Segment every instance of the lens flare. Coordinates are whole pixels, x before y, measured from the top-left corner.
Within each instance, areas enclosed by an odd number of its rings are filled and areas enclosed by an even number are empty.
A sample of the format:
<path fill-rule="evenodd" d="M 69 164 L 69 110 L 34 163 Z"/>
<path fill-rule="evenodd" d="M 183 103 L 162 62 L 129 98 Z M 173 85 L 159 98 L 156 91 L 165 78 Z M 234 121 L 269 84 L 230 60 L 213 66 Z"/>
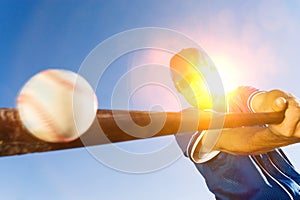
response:
<path fill-rule="evenodd" d="M 177 90 L 181 93 L 190 104 L 195 107 L 201 109 L 212 109 L 213 105 L 221 94 L 217 94 L 217 90 L 211 90 L 213 86 L 213 82 L 217 76 L 216 77 L 217 71 L 209 57 L 203 52 L 197 49 L 192 48 L 188 49 L 184 49 L 176 55 L 171 58 L 170 64 L 172 76 L 173 81 Z"/>
<path fill-rule="evenodd" d="M 200 74 L 193 73 L 188 75 L 184 77 L 180 80 L 175 83 L 175 85 L 177 89 L 186 99 L 192 106 L 202 109 L 207 109 L 212 108 L 212 102 L 211 95 L 204 80 L 200 75 Z"/>

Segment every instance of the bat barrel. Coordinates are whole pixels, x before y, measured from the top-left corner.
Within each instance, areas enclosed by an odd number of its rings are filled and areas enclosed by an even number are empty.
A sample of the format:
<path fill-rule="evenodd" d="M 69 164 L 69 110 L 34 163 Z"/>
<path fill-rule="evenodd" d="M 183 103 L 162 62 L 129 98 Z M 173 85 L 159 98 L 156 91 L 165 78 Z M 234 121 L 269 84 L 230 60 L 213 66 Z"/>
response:
<path fill-rule="evenodd" d="M 159 112 L 137 111 L 113 110 L 98 110 L 96 123 L 80 138 L 74 141 L 66 143 L 49 143 L 38 139 L 31 135 L 21 123 L 17 110 L 12 108 L 0 108 L 0 156 L 16 155 L 21 154 L 67 149 L 95 145 L 134 140 L 144 138 L 163 136 L 206 129 L 225 128 L 231 128 L 245 126 L 250 126 L 274 123 L 280 123 L 284 117 L 284 112 L 274 113 L 217 113 L 203 112 L 193 109 L 184 110 L 180 112 Z M 99 138 L 99 127 L 100 127 L 106 139 L 100 140 L 94 138 Z M 119 127 L 120 123 L 123 127 Z M 84 143 L 81 141 L 89 141 Z"/>

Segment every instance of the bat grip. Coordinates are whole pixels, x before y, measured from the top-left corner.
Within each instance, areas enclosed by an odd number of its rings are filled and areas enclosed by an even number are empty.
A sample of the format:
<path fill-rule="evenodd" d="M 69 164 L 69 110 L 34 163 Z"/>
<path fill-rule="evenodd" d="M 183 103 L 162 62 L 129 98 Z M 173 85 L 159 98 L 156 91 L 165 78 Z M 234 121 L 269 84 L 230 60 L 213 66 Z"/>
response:
<path fill-rule="evenodd" d="M 230 128 L 244 126 L 251 126 L 269 124 L 278 124 L 282 122 L 285 116 L 285 111 L 280 111 L 282 112 L 276 112 L 256 113 L 247 113 L 235 114 L 237 113 L 230 114 L 230 113 L 226 115 L 224 125 L 225 128 Z"/>

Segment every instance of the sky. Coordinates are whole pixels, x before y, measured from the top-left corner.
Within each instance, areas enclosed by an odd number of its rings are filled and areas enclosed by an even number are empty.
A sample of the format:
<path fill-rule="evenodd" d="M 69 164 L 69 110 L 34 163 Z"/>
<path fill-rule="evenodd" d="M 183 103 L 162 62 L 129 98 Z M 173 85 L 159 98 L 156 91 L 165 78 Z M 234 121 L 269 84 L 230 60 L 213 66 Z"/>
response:
<path fill-rule="evenodd" d="M 171 41 L 173 34 L 189 38 L 203 48 L 211 58 L 217 67 L 226 91 L 240 85 L 250 85 L 264 90 L 281 89 L 292 93 L 296 96 L 300 96 L 298 74 L 300 70 L 298 66 L 300 39 L 300 2 L 296 0 L 285 1 L 277 0 L 267 0 L 239 1 L 235 0 L 219 1 L 215 0 L 163 1 L 154 0 L 136 1 L 63 0 L 44 0 L 36 1 L 0 0 L 0 92 L 1 90 L 0 107 L 15 107 L 15 100 L 24 83 L 35 74 L 49 68 L 63 69 L 84 73 L 85 63 L 91 54 L 116 35 L 136 28 L 154 27 L 173 32 L 170 36 L 164 38 L 153 35 L 148 42 L 155 44 L 157 48 L 124 53 L 110 63 L 95 89 L 99 102 L 99 108 L 120 108 L 177 110 L 183 106 L 188 106 L 170 83 L 170 78 L 166 71 L 171 52 L 161 51 L 159 47 L 179 41 Z M 117 164 L 108 164 L 95 155 L 103 147 L 93 147 L 93 149 L 78 149 L 0 158 L 0 169 L 2 173 L 0 183 L 0 194 L 2 199 L 15 200 L 55 199 L 60 200 L 95 199 L 148 199 L 213 199 L 213 195 L 208 190 L 203 179 L 189 160 L 180 154 L 174 154 L 170 160 L 163 160 L 167 157 L 159 157 L 161 164 L 149 170 L 140 170 L 138 174 L 124 168 L 129 161 L 132 166 L 145 166 L 149 164 L 134 160 L 128 160 L 113 153 L 104 155 L 112 157 Z M 156 156 L 175 143 L 171 136 L 108 145 L 109 147 L 126 152 L 130 155 L 152 155 Z M 300 146 L 296 144 L 284 149 L 296 167 L 300 170 L 300 162 L 297 156 L 300 152 Z M 160 163 L 154 157 L 146 161 L 152 164 Z M 122 48 L 122 44 L 116 49 L 107 49 L 111 54 Z M 124 44 L 135 44 L 137 40 L 130 40 Z M 96 68 L 95 74 L 99 73 Z"/>

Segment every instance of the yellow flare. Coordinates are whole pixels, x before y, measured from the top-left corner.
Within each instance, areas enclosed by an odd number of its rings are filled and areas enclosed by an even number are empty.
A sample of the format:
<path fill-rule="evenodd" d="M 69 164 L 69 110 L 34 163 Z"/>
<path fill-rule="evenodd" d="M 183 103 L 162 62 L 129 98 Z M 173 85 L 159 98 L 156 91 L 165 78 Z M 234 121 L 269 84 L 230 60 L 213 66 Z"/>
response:
<path fill-rule="evenodd" d="M 177 89 L 186 99 L 191 105 L 197 108 L 202 109 L 211 109 L 212 107 L 212 100 L 211 95 L 205 82 L 201 77 L 199 74 L 189 74 L 180 80 L 174 83 Z"/>
<path fill-rule="evenodd" d="M 180 52 L 172 57 L 170 64 L 173 82 L 174 82 L 177 89 L 185 98 L 191 105 L 197 108 L 202 109 L 211 109 L 213 103 L 212 96 L 207 85 L 205 80 L 212 77 L 216 71 L 214 67 L 212 62 L 210 62 L 209 57 L 205 54 L 201 52 L 198 49 L 191 48 L 187 49 L 184 49 Z"/>

